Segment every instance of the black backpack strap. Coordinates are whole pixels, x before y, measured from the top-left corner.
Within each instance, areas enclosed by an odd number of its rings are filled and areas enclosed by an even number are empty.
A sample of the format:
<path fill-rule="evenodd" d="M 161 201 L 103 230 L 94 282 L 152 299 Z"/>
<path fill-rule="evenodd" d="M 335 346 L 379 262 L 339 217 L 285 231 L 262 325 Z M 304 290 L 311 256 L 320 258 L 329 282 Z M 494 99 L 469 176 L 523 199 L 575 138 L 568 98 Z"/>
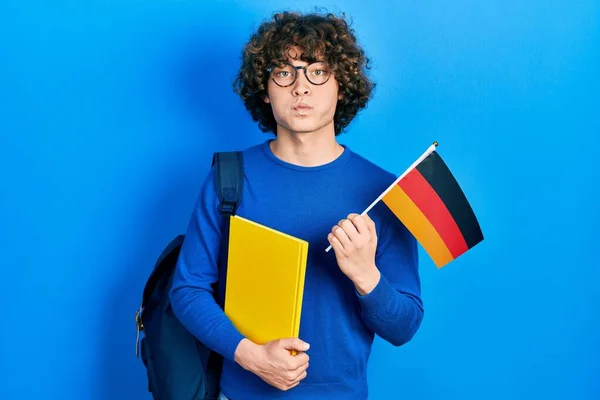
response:
<path fill-rule="evenodd" d="M 219 279 L 217 285 L 217 302 L 224 310 L 226 280 L 227 272 L 228 248 L 230 217 L 236 213 L 240 201 L 241 203 L 244 178 L 242 153 L 238 151 L 232 152 L 218 152 L 213 155 L 213 166 L 216 166 L 216 170 L 215 189 L 220 201 L 222 218 L 222 239 L 220 245 L 219 274 Z"/>

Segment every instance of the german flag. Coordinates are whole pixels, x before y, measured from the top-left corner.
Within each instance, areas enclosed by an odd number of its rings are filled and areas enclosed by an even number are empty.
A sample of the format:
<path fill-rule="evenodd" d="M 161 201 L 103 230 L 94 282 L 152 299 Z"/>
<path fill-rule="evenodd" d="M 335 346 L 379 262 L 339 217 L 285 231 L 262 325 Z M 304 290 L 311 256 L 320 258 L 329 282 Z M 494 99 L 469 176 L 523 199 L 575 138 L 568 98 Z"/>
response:
<path fill-rule="evenodd" d="M 406 172 L 384 192 L 382 200 L 416 238 L 432 259 L 439 269 L 467 251 L 483 240 L 483 236 L 480 226 L 474 213 L 462 190 L 450 170 L 436 151 L 430 151 L 428 155 Z M 438 145 L 434 142 L 433 149 Z"/>

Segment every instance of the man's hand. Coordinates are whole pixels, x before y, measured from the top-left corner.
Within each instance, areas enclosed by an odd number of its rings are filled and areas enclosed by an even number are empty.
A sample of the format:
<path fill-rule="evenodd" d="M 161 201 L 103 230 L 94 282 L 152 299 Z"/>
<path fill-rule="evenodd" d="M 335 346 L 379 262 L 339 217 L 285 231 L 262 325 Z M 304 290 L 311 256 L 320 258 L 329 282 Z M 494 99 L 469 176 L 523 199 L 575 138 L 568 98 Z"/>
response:
<path fill-rule="evenodd" d="M 308 344 L 297 338 L 288 338 L 271 341 L 263 345 L 258 345 L 247 339 L 243 339 L 238 346 L 235 353 L 235 361 L 245 369 L 252 372 L 269 384 L 283 391 L 288 390 L 298 385 L 300 381 L 307 376 L 307 372 L 309 357 L 305 352 L 309 348 Z M 291 355 L 292 350 L 298 351 L 296 355 Z"/>
<path fill-rule="evenodd" d="M 358 292 L 363 295 L 372 291 L 379 281 L 380 277 L 379 271 L 375 264 L 375 257 L 377 245 L 377 238 L 375 222 L 366 214 L 362 216 L 358 214 L 350 214 L 347 218 L 340 221 L 337 225 L 333 227 L 331 232 L 328 236 L 328 240 L 335 252 L 337 262 L 340 269 L 355 285 Z"/>

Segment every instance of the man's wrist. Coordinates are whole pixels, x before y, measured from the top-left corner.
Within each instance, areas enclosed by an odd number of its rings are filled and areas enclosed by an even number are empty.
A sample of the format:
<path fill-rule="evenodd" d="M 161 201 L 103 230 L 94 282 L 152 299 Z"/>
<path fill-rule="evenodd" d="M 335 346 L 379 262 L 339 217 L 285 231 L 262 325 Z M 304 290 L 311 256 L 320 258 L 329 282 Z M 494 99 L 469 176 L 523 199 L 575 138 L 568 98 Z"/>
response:
<path fill-rule="evenodd" d="M 253 367 L 253 362 L 256 358 L 256 354 L 260 346 L 248 339 L 244 337 L 239 343 L 234 353 L 234 361 L 245 369 L 252 371 Z"/>
<path fill-rule="evenodd" d="M 381 276 L 379 270 L 374 264 L 373 267 L 368 270 L 363 274 L 353 277 L 352 280 L 358 293 L 362 296 L 369 294 L 378 284 Z"/>

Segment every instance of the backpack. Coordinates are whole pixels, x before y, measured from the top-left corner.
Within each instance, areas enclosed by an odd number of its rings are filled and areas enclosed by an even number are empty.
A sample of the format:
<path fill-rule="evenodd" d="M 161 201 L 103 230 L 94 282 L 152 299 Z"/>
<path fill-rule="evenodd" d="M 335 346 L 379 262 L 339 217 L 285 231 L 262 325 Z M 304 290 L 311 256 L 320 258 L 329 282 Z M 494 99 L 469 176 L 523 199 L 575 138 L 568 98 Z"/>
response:
<path fill-rule="evenodd" d="M 140 356 L 147 373 L 148 389 L 155 400 L 217 400 L 220 390 L 219 384 L 223 356 L 211 350 L 194 337 L 180 322 L 174 315 L 169 298 L 169 291 L 172 284 L 173 274 L 185 236 L 180 233 L 163 250 L 157 260 L 144 288 L 141 305 L 135 314 L 137 330 L 136 341 L 136 357 Z M 222 226 L 221 257 L 219 261 L 219 278 L 215 289 L 217 303 L 224 310 L 226 268 L 227 264 L 227 249 L 229 233 L 229 216 L 234 215 L 240 202 L 243 185 L 243 162 L 241 152 L 223 152 L 213 154 L 213 166 L 215 166 L 215 190 L 219 197 L 223 222 Z M 143 337 L 140 341 L 140 335 L 143 331 Z"/>

